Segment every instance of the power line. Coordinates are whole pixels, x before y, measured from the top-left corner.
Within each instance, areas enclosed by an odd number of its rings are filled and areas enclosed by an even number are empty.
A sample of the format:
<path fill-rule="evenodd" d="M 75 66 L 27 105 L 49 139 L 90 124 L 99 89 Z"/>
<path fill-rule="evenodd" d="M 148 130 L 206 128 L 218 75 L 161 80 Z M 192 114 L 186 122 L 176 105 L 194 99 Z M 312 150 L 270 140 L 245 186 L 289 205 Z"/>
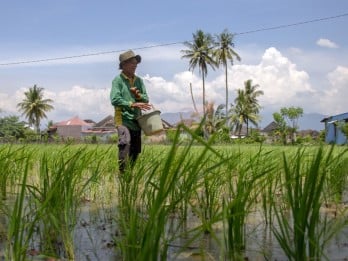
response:
<path fill-rule="evenodd" d="M 42 59 L 34 60 L 20 61 L 4 63 L 1 63 L 0 66 L 4 66 L 24 64 L 52 61 L 71 59 L 86 57 L 102 55 L 123 52 L 127 50 L 122 49 L 120 50 L 108 51 L 76 55 L 60 57 Z M 265 31 L 275 30 L 285 28 L 297 26 L 305 24 L 313 23 L 335 19 L 348 16 L 348 12 L 343 14 L 327 17 L 319 18 L 311 20 L 282 25 L 270 27 L 262 28 L 254 30 L 237 33 L 234 33 L 234 35 L 242 35 L 255 33 Z M 134 50 L 138 50 L 147 49 L 166 46 L 182 44 L 188 41 L 182 41 L 180 42 L 176 42 L 154 45 L 132 48 Z"/>
<path fill-rule="evenodd" d="M 346 14 L 342 14 L 334 16 L 321 18 L 300 22 L 290 24 L 282 25 L 271 27 L 258 29 L 250 31 L 243 32 L 239 33 L 235 33 L 235 35 L 238 35 L 249 34 L 264 31 L 274 30 L 279 29 L 296 26 L 306 24 L 318 22 L 323 21 L 330 20 L 342 17 L 348 16 L 348 13 L 344 13 Z"/>

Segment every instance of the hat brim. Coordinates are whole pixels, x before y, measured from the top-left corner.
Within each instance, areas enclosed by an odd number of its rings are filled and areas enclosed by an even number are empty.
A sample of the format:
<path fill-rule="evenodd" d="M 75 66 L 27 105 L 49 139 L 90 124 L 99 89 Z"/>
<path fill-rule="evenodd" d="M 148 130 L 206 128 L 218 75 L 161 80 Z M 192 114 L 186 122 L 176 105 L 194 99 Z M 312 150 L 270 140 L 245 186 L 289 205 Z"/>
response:
<path fill-rule="evenodd" d="M 122 64 L 128 61 L 133 58 L 135 58 L 136 59 L 138 64 L 141 63 L 141 56 L 140 55 L 136 55 L 134 56 L 133 56 L 124 61 L 119 64 L 119 69 L 122 69 Z"/>

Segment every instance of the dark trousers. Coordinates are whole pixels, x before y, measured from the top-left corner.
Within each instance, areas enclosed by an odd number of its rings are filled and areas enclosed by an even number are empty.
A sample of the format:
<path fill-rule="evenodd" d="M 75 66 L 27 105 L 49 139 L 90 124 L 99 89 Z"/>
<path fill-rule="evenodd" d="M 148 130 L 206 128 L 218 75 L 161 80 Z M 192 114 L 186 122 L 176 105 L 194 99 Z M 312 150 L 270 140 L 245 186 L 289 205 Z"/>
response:
<path fill-rule="evenodd" d="M 118 147 L 119 151 L 118 154 L 119 164 L 119 168 L 120 172 L 124 172 L 125 168 L 126 168 L 127 164 L 131 164 L 131 166 L 133 166 L 138 156 L 141 152 L 141 131 L 139 130 L 140 131 L 131 130 L 124 126 L 119 126 L 117 127 L 118 135 Z"/>

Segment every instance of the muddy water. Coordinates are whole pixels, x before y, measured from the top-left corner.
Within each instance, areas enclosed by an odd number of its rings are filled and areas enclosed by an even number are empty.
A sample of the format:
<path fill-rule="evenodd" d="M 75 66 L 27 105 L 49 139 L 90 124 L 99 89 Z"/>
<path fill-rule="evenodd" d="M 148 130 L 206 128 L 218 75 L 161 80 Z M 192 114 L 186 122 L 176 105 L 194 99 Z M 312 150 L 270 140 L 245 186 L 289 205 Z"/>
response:
<path fill-rule="evenodd" d="M 115 214 L 115 209 L 101 208 L 92 203 L 87 203 L 81 208 L 81 212 L 78 224 L 75 230 L 75 246 L 76 260 L 122 260 L 115 250 L 115 241 L 117 228 L 114 220 Z M 246 248 L 244 256 L 247 260 L 287 260 L 287 259 L 272 232 L 270 226 L 266 226 L 263 222 L 263 218 L 260 213 L 255 211 L 248 216 L 246 228 Z M 221 246 L 208 234 L 203 234 L 187 246 L 187 241 L 190 236 L 180 238 L 170 243 L 168 250 L 168 260 L 196 261 L 197 260 L 221 260 Z M 348 260 L 348 226 L 346 226 L 332 239 L 325 250 L 325 253 L 329 260 Z M 199 221 L 192 215 L 187 223 L 187 230 L 199 225 Z M 214 230 L 218 238 L 223 239 L 223 229 L 221 224 L 215 224 Z"/>
<path fill-rule="evenodd" d="M 75 256 L 77 260 L 103 260 L 101 261 L 121 260 L 120 254 L 116 250 L 115 240 L 118 236 L 115 218 L 117 216 L 116 209 L 108 206 L 104 206 L 100 203 L 95 203 L 87 201 L 82 204 L 79 212 L 79 216 L 77 224 L 73 231 L 74 235 Z M 249 214 L 246 224 L 246 248 L 244 256 L 247 260 L 287 260 L 287 259 L 272 232 L 270 226 L 265 225 L 260 211 L 255 211 Z M 220 245 L 208 233 L 200 236 L 188 245 L 188 240 L 192 235 L 183 236 L 170 243 L 168 250 L 168 260 L 196 261 L 197 260 L 221 260 L 221 250 L 222 242 Z M 325 249 L 325 253 L 329 260 L 348 260 L 348 226 L 345 226 L 338 234 L 334 236 Z M 199 226 L 200 222 L 195 216 L 191 214 L 186 224 L 185 231 L 188 231 L 193 228 Z M 217 238 L 221 241 L 223 237 L 223 228 L 221 224 L 216 224 L 214 227 L 214 232 Z M 0 260 L 4 260 L 5 241 L 1 237 L 0 244 Z M 335 208 L 329 208 L 322 211 L 323 215 L 333 216 Z M 30 260 L 43 260 L 38 257 L 39 253 L 34 251 L 28 256 Z M 179 219 L 174 216 L 167 222 L 175 226 Z M 340 210 L 348 209 L 347 200 L 340 206 Z M 36 250 L 40 248 L 37 244 L 33 244 Z"/>

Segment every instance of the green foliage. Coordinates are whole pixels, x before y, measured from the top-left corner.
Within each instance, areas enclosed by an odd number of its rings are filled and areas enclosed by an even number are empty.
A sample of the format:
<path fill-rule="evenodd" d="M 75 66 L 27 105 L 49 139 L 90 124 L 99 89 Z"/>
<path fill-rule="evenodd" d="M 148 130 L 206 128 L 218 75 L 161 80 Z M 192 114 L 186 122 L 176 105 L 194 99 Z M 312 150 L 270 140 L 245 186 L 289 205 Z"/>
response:
<path fill-rule="evenodd" d="M 290 136 L 292 144 L 296 143 L 295 142 L 295 134 L 298 129 L 299 128 L 298 123 L 299 118 L 303 116 L 303 109 L 299 107 L 288 107 L 290 108 L 283 107 L 280 111 L 281 114 L 288 123 L 288 129 Z"/>
<path fill-rule="evenodd" d="M 319 134 L 319 137 L 320 141 L 325 142 L 326 132 L 325 130 L 321 130 Z"/>
<path fill-rule="evenodd" d="M 40 123 L 42 118 L 47 118 L 46 113 L 54 108 L 50 103 L 54 102 L 50 99 L 43 99 L 43 93 L 44 89 L 35 85 L 24 93 L 25 99 L 21 102 L 16 105 L 22 113 L 22 115 L 26 117 L 30 126 L 35 126 L 37 133 L 40 133 Z"/>
<path fill-rule="evenodd" d="M 166 135 L 167 139 L 170 143 L 174 142 L 176 135 L 176 130 L 174 129 L 170 129 L 166 131 Z"/>
<path fill-rule="evenodd" d="M 15 116 L 5 116 L 7 117 L 0 118 L 0 137 L 2 141 L 6 141 L 17 140 L 25 137 L 26 130 L 25 123 L 20 121 L 19 122 L 19 117 Z"/>
<path fill-rule="evenodd" d="M 348 123 L 341 123 L 339 126 L 340 129 L 345 136 L 347 140 L 348 138 Z"/>
<path fill-rule="evenodd" d="M 245 124 L 247 129 L 247 137 L 249 133 L 249 123 L 251 123 L 255 126 L 259 125 L 258 124 L 259 118 L 259 114 L 260 106 L 258 102 L 258 97 L 264 94 L 262 90 L 257 90 L 259 84 L 253 85 L 251 79 L 244 82 L 244 89 L 237 89 L 237 96 L 235 99 L 235 105 L 231 107 L 230 114 L 230 119 L 231 123 L 234 127 L 235 132 L 240 136 L 243 125 Z"/>
<path fill-rule="evenodd" d="M 111 135 L 108 139 L 108 143 L 117 144 L 118 140 L 118 134 L 115 134 Z"/>
<path fill-rule="evenodd" d="M 255 142 L 259 143 L 263 143 L 266 139 L 266 137 L 262 135 L 261 134 L 259 130 L 257 129 L 252 129 L 250 134 L 250 138 Z"/>
<path fill-rule="evenodd" d="M 97 144 L 102 142 L 101 137 L 99 137 L 95 134 L 91 135 L 89 135 L 84 137 L 84 139 L 83 139 L 85 143 L 90 144 Z"/>
<path fill-rule="evenodd" d="M 234 47 L 234 43 L 233 41 L 234 35 L 230 33 L 226 28 L 222 33 L 216 36 L 216 44 L 217 48 L 214 49 L 213 54 L 217 62 L 218 67 L 220 64 L 224 66 L 225 72 L 225 101 L 226 99 L 225 106 L 225 117 L 227 117 L 228 113 L 228 66 L 227 66 L 229 61 L 232 66 L 235 58 L 239 61 L 241 60 L 240 56 L 235 52 Z M 227 125 L 227 120 L 226 123 Z"/>
<path fill-rule="evenodd" d="M 189 70 L 193 71 L 198 65 L 199 71 L 202 76 L 203 103 L 203 114 L 205 114 L 205 106 L 206 102 L 205 97 L 205 78 L 207 75 L 209 65 L 213 70 L 217 66 L 216 62 L 213 56 L 213 51 L 214 39 L 209 33 L 205 33 L 201 30 L 197 30 L 193 35 L 193 42 L 185 42 L 184 44 L 188 49 L 180 51 L 183 53 L 182 58 L 189 59 Z"/>
<path fill-rule="evenodd" d="M 282 108 L 281 108 L 280 112 L 273 113 L 273 118 L 276 124 L 277 124 L 277 128 L 275 132 L 276 137 L 278 137 L 285 146 L 287 143 L 288 136 L 291 136 L 290 137 L 292 144 L 295 144 L 296 140 L 295 139 L 295 134 L 299 126 L 298 125 L 298 121 L 300 117 L 302 117 L 303 113 L 303 109 L 299 107 L 290 107 L 288 108 L 284 107 Z"/>
<path fill-rule="evenodd" d="M 232 141 L 232 139 L 230 137 L 230 132 L 228 128 L 222 128 L 218 130 L 215 135 L 216 135 L 215 141 L 217 142 L 215 143 L 226 144 L 231 143 Z"/>
<path fill-rule="evenodd" d="M 298 144 L 309 145 L 314 143 L 314 141 L 312 137 L 313 136 L 307 135 L 303 137 L 302 136 L 298 136 L 296 139 L 296 144 Z"/>

